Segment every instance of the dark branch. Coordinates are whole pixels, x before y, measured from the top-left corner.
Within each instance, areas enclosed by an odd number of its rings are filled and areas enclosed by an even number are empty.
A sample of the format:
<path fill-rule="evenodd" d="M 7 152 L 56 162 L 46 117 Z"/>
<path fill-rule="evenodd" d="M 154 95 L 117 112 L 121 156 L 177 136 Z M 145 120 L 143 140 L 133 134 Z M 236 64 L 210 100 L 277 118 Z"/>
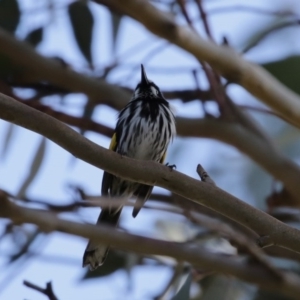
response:
<path fill-rule="evenodd" d="M 42 288 L 26 280 L 24 280 L 23 283 L 24 285 L 41 293 L 47 296 L 49 300 L 58 300 L 58 299 L 54 293 L 53 290 L 51 281 L 46 284 L 46 288 Z"/>

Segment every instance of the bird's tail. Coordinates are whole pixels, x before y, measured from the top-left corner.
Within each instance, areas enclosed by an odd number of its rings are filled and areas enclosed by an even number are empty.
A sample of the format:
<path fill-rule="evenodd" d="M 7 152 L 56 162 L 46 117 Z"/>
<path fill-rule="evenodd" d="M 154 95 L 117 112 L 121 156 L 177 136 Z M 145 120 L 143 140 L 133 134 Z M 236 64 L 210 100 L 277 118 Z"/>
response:
<path fill-rule="evenodd" d="M 89 265 L 90 270 L 94 270 L 96 269 L 103 264 L 106 258 L 109 251 L 109 246 L 107 245 L 102 245 L 102 244 L 98 242 L 94 242 L 90 240 L 86 248 L 85 252 L 83 256 L 83 267 Z M 102 210 L 97 221 L 97 224 L 103 224 L 116 227 L 118 223 L 122 209 L 118 208 L 118 210 L 113 210 L 106 208 L 107 209 L 102 209 Z"/>

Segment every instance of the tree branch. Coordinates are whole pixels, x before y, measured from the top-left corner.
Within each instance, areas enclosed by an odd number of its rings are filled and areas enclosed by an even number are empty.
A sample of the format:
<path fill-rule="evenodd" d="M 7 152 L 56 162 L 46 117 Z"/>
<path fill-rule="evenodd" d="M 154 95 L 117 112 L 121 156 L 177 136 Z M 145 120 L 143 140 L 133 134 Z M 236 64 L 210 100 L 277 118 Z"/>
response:
<path fill-rule="evenodd" d="M 33 101 L 22 101 L 24 104 L 34 108 L 59 120 L 63 122 L 72 126 L 74 126 L 86 131 L 86 130 L 93 131 L 108 137 L 111 138 L 114 132 L 113 128 L 111 128 L 105 125 L 96 122 L 90 119 L 82 117 L 78 117 L 70 115 L 60 111 L 57 111 L 50 107 L 39 102 Z"/>
<path fill-rule="evenodd" d="M 298 179 L 299 178 L 300 170 L 299 166 L 283 155 L 275 145 L 269 141 L 261 138 L 243 126 L 234 122 L 228 122 L 220 120 L 210 119 L 177 118 L 177 129 L 180 135 L 184 136 L 188 135 L 192 137 L 205 137 L 215 139 L 231 145 L 235 147 L 240 151 L 248 156 L 285 185 L 287 189 L 293 196 L 294 205 L 298 206 L 300 201 L 299 197 L 300 187 Z"/>
<path fill-rule="evenodd" d="M 141 183 L 163 187 L 177 194 L 208 207 L 254 231 L 261 236 L 268 235 L 273 244 L 300 252 L 300 231 L 281 222 L 261 211 L 245 203 L 216 187 L 201 182 L 169 168 L 161 164 L 150 161 L 141 161 L 122 156 L 114 152 L 97 145 L 79 134 L 66 125 L 43 113 L 24 105 L 13 99 L 4 95 L 0 94 L 0 118 L 43 135 L 69 152 L 82 160 L 119 177 Z"/>
<path fill-rule="evenodd" d="M 18 87 L 26 87 L 33 88 L 45 93 L 62 93 L 79 92 L 84 93 L 94 100 L 98 104 L 106 104 L 118 110 L 122 109 L 127 103 L 132 93 L 131 89 L 126 88 L 115 85 L 109 84 L 103 79 L 97 79 L 83 75 L 64 67 L 53 59 L 47 58 L 42 56 L 26 43 L 18 40 L 0 28 L 0 43 L 3 47 L 0 48 L 0 56 L 7 60 L 10 66 L 18 75 L 12 78 L 12 85 Z M 176 90 L 163 92 L 167 99 L 182 99 L 183 103 L 199 99 L 202 101 L 212 100 L 211 91 L 207 90 Z M 40 81 L 46 81 L 52 84 L 36 83 Z"/>
<path fill-rule="evenodd" d="M 265 288 L 279 291 L 297 300 L 300 292 L 300 278 L 292 273 L 282 272 L 282 277 L 275 276 L 270 272 L 259 265 L 249 264 L 233 257 L 226 257 L 208 252 L 205 248 L 193 247 L 187 244 L 181 243 L 163 241 L 118 231 L 110 226 L 98 225 L 82 224 L 58 218 L 55 214 L 44 211 L 27 208 L 19 206 L 8 200 L 4 193 L 0 193 L 0 200 L 1 206 L 0 217 L 8 218 L 17 223 L 27 223 L 36 224 L 42 230 L 46 232 L 58 231 L 80 236 L 104 243 L 121 249 L 138 253 L 153 255 L 160 255 L 173 257 L 179 261 L 186 261 L 197 267 L 212 269 L 218 272 L 235 276 L 243 280 L 256 284 Z"/>
<path fill-rule="evenodd" d="M 235 123 L 219 119 L 204 119 L 176 118 L 177 135 L 182 136 L 206 137 L 215 139 L 234 146 L 252 159 L 278 180 L 282 181 L 292 196 L 290 205 L 299 206 L 300 202 L 299 193 L 300 195 L 300 186 L 297 179 L 300 177 L 300 168 L 290 160 L 283 156 L 268 138 L 263 140 L 243 126 Z M 113 129 L 98 123 L 92 120 L 72 116 L 55 110 L 50 107 L 35 101 L 22 101 L 18 98 L 20 102 L 37 109 L 55 118 L 72 126 L 76 126 L 81 129 L 93 131 L 109 137 L 112 137 Z M 13 95 L 5 86 L 0 84 L 0 90 L 11 96 Z"/>
<path fill-rule="evenodd" d="M 118 110 L 123 108 L 128 101 L 130 95 L 123 90 L 102 80 L 97 80 L 77 73 L 63 67 L 55 61 L 41 56 L 25 43 L 17 40 L 0 28 L 0 42 L 1 46 L 0 51 L 9 61 L 18 67 L 21 74 L 31 75 L 37 77 L 41 80 L 48 81 L 55 85 L 65 89 L 84 93 Z M 266 149 L 271 152 L 257 150 L 266 146 L 254 136 L 239 125 L 223 122 L 221 131 L 219 120 L 193 120 L 181 118 L 177 118 L 177 130 L 180 135 L 186 136 L 209 137 L 217 139 L 234 146 L 253 159 L 276 178 L 284 183 L 289 191 L 294 197 L 297 204 L 300 187 L 296 181 L 300 176 L 300 172 L 297 166 L 287 159 L 282 156 L 275 147 L 269 145 Z M 88 129 L 109 135 L 110 129 L 91 121 L 82 123 Z M 77 118 L 60 115 L 60 117 L 71 125 L 75 126 L 80 122 Z M 55 111 L 48 110 L 47 112 L 59 117 Z M 252 137 L 247 139 L 247 135 L 252 135 Z M 289 101 L 282 101 L 283 105 Z M 252 147 L 257 144 L 259 148 Z M 220 56 L 224 59 L 224 54 Z M 249 148 L 244 145 L 250 146 Z M 248 143 L 240 142 L 244 141 Z"/>
<path fill-rule="evenodd" d="M 205 61 L 210 64 L 213 69 L 217 71 L 224 77 L 230 81 L 238 84 L 242 86 L 253 95 L 272 108 L 292 124 L 300 128 L 300 97 L 281 83 L 261 67 L 245 60 L 231 49 L 226 46 L 219 46 L 208 40 L 203 39 L 196 33 L 188 27 L 178 25 L 171 16 L 161 11 L 147 1 L 137 0 L 129 0 L 125 2 L 121 0 L 94 0 L 95 2 L 106 5 L 112 9 L 116 9 L 128 15 L 142 24 L 151 32 L 159 36 L 180 47 L 196 57 L 199 61 Z"/>
<path fill-rule="evenodd" d="M 165 98 L 169 100 L 175 100 L 179 99 L 184 103 L 186 103 L 197 100 L 201 100 L 203 102 L 212 101 L 212 92 L 209 90 L 203 90 L 198 88 L 196 89 L 170 90 L 163 90 L 162 92 Z M 64 95 L 72 93 L 72 90 L 68 90 L 42 82 L 36 83 L 24 83 L 9 81 L 9 85 L 13 87 L 20 88 L 30 88 L 36 90 L 40 96 L 40 97 L 45 96 L 57 94 Z M 121 90 L 129 95 L 133 94 L 134 90 L 131 88 L 123 86 L 118 86 Z M 95 99 L 95 103 L 99 104 L 103 104 L 103 98 Z"/>
<path fill-rule="evenodd" d="M 22 83 L 36 83 L 36 81 L 47 81 L 58 87 L 75 92 L 84 93 L 91 98 L 117 109 L 123 108 L 127 103 L 131 95 L 117 86 L 107 83 L 101 79 L 95 79 L 85 75 L 76 72 L 64 67 L 56 60 L 44 57 L 35 52 L 34 48 L 24 42 L 18 40 L 4 30 L 0 28 L 0 42 L 1 46 L 0 51 L 0 55 L 16 72 L 13 74 L 18 74 L 17 78 L 12 78 L 21 82 Z"/>

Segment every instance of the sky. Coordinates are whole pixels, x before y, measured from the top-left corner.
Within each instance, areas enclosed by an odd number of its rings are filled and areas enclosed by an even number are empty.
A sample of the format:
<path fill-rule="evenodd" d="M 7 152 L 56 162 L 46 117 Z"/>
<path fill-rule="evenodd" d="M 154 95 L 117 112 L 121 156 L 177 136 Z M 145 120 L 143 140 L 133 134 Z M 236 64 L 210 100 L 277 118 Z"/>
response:
<path fill-rule="evenodd" d="M 45 239 L 41 238 L 32 245 L 31 251 L 35 253 L 32 259 L 25 259 L 19 264 L 6 265 L 5 253 L 11 249 L 12 240 L 6 239 L 0 244 L 0 269 L 0 299 L 43 299 L 42 295 L 23 286 L 22 281 L 25 279 L 43 287 L 49 280 L 53 282 L 55 292 L 60 299 L 115 300 L 122 294 L 122 299 L 150 299 L 163 289 L 171 274 L 169 267 L 136 267 L 130 274 L 133 284 L 128 291 L 128 274 L 124 271 L 120 271 L 100 280 L 79 281 L 85 272 L 81 267 L 81 258 L 87 242 L 83 239 L 63 234 L 56 233 Z M 93 3 L 91 7 L 96 21 L 93 40 L 93 61 L 96 68 L 108 65 L 117 58 L 125 61 L 126 68 L 118 69 L 107 78 L 112 83 L 120 83 L 134 88 L 138 82 L 140 74 L 138 69 L 132 71 L 132 66 L 144 63 L 149 78 L 165 90 L 194 87 L 193 77 L 187 72 L 175 72 L 174 69 L 188 69 L 197 66 L 197 61 L 190 55 L 174 46 L 169 46 L 150 59 L 147 55 L 150 51 L 165 43 L 147 32 L 142 26 L 127 17 L 123 19 L 116 45 L 116 51 L 112 51 L 110 17 L 106 9 Z M 177 137 L 169 150 L 167 161 L 177 166 L 177 170 L 197 179 L 196 166 L 201 163 L 221 188 L 251 204 L 260 206 L 257 199 L 263 199 L 270 189 L 271 179 L 258 167 L 233 148 L 216 141 Z M 68 153 L 50 141 L 46 141 L 45 156 L 40 172 L 28 190 L 28 196 L 58 204 L 68 203 L 72 201 L 72 195 L 68 186 L 72 184 L 78 184 L 91 194 L 99 194 L 103 171 L 73 157 Z M 21 39 L 31 30 L 42 24 L 46 25 L 44 40 L 38 47 L 39 52 L 47 56 L 60 56 L 77 69 L 86 71 L 86 63 L 70 33 L 70 27 L 64 5 L 53 14 L 44 13 L 37 5 L 43 5 L 46 1 L 23 0 L 19 4 L 28 12 L 23 18 L 17 34 Z M 14 126 L 13 133 L 13 141 L 5 158 L 0 158 L 0 176 L 1 188 L 13 194 L 17 194 L 25 178 L 36 151 L 41 141 L 41 137 L 33 132 Z M 213 34 L 219 43 L 225 34 L 231 45 L 240 51 L 251 36 L 255 36 L 259 29 L 272 23 L 273 18 L 258 14 L 240 13 L 235 12 L 225 14 L 216 14 L 209 19 Z M 171 232 L 178 238 L 182 238 L 186 231 L 183 218 L 170 214 L 156 213 L 155 217 L 144 208 L 136 219 L 132 219 L 130 209 L 125 209 L 120 224 L 132 232 L 155 237 L 161 235 L 157 221 L 163 219 L 178 224 L 184 229 Z M 256 62 L 269 61 L 292 54 L 299 54 L 300 40 L 294 38 L 294 33 L 300 29 L 291 29 L 280 32 L 285 43 L 271 36 L 259 47 L 247 53 L 246 58 Z M 297 1 L 263 1 L 234 1 L 206 0 L 205 5 L 207 10 L 225 6 L 248 5 L 273 9 L 284 5 L 300 13 L 300 4 L 296 5 Z M 171 101 L 178 116 L 199 117 L 203 115 L 201 106 L 197 101 L 184 105 L 179 101 Z M 114 128 L 117 113 L 108 107 L 100 106 L 95 111 L 93 119 Z M 280 147 L 280 136 L 283 124 L 272 117 L 263 117 L 268 120 L 264 124 L 260 115 L 252 115 L 277 139 Z M 68 113 L 79 115 L 86 98 L 82 95 L 70 95 L 64 98 L 68 105 Z M 261 106 L 261 104 L 240 88 L 235 86 L 230 91 L 237 103 L 245 103 Z M 88 221 L 94 223 L 98 215 L 98 209 L 83 209 L 75 218 L 69 215 L 64 217 Z M 87 132 L 86 137 L 104 147 L 108 147 L 109 139 L 94 133 Z M 49 97 L 43 101 L 58 110 L 62 109 L 59 97 Z M 4 141 L 6 133 L 10 125 L 0 120 L 0 140 Z M 245 182 L 253 179 L 252 185 L 258 186 L 256 193 L 250 193 L 245 186 Z M 144 49 L 132 54 L 132 46 L 142 44 Z M 203 34 L 202 24 L 198 22 L 199 32 Z M 201 84 L 205 87 L 205 79 L 200 77 Z M 254 181 L 254 174 L 259 177 L 259 182 Z M 207 108 L 214 111 L 216 107 L 212 106 Z M 157 72 L 161 66 L 164 72 Z M 155 191 L 163 191 L 159 187 Z"/>

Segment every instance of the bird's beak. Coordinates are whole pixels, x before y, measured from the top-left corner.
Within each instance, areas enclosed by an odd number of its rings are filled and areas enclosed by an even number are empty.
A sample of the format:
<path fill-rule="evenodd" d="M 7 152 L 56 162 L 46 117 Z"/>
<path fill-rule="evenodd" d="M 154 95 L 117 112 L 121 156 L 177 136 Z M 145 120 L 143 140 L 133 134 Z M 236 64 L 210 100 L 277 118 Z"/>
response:
<path fill-rule="evenodd" d="M 144 69 L 144 67 L 142 63 L 141 66 L 141 84 L 144 85 L 148 85 L 149 83 L 146 73 Z"/>

